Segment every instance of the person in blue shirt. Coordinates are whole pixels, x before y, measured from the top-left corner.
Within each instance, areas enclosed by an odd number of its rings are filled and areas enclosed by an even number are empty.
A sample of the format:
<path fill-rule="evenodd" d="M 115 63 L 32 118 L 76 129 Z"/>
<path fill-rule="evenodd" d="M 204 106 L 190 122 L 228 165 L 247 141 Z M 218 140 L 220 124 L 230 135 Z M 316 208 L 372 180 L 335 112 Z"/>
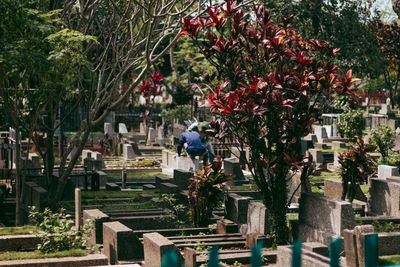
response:
<path fill-rule="evenodd" d="M 178 142 L 177 151 L 179 157 L 180 157 L 182 149 L 183 148 L 185 143 L 187 144 L 186 149 L 187 154 L 193 159 L 197 156 L 200 156 L 200 158 L 203 158 L 203 165 L 207 164 L 208 158 L 208 151 L 204 145 L 201 140 L 200 134 L 198 133 L 198 129 L 197 127 L 193 127 L 192 131 L 187 131 L 181 134 L 180 138 Z"/>

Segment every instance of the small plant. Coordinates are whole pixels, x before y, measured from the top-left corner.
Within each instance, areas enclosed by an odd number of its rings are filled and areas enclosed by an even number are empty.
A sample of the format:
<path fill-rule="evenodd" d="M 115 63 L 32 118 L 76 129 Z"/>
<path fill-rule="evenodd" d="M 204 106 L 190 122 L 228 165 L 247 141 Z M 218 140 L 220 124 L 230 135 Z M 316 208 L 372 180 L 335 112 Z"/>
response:
<path fill-rule="evenodd" d="M 366 182 L 368 177 L 374 172 L 373 168 L 374 164 L 374 161 L 367 152 L 373 151 L 373 147 L 369 145 L 365 145 L 363 140 L 359 137 L 355 137 L 357 141 L 355 146 L 351 146 L 348 151 L 339 155 L 339 162 L 342 166 L 341 175 L 342 179 L 343 189 L 342 199 L 344 200 L 347 196 L 352 203 L 356 193 L 356 185 Z"/>
<path fill-rule="evenodd" d="M 160 220 L 164 222 L 169 225 L 173 225 L 175 227 L 181 228 L 186 226 L 190 223 L 189 222 L 188 210 L 186 206 L 181 204 L 177 204 L 177 199 L 171 194 L 162 194 L 161 198 L 160 199 L 160 204 L 167 208 L 169 210 L 168 211 L 167 215 L 161 217 Z"/>
<path fill-rule="evenodd" d="M 372 130 L 371 134 L 371 138 L 369 139 L 369 143 L 374 146 L 376 146 L 384 161 L 388 156 L 390 150 L 394 148 L 395 144 L 395 133 L 391 128 L 390 126 L 382 124 L 380 124 L 377 130 Z"/>
<path fill-rule="evenodd" d="M 364 113 L 360 110 L 350 110 L 340 115 L 340 121 L 337 126 L 338 126 L 338 131 L 341 137 L 352 138 L 355 136 L 362 136 L 362 133 L 365 128 L 365 120 Z"/>
<path fill-rule="evenodd" d="M 222 159 L 218 156 L 211 165 L 205 166 L 203 170 L 199 171 L 193 179 L 194 181 L 188 186 L 189 196 L 189 207 L 193 224 L 197 227 L 208 226 L 209 219 L 212 214 L 212 210 L 220 205 L 221 202 L 219 196 L 223 191 L 223 183 L 231 178 L 227 176 L 221 171 L 222 163 Z"/>
<path fill-rule="evenodd" d="M 60 209 L 60 213 L 53 213 L 48 207 L 42 213 L 37 211 L 35 207 L 30 207 L 29 219 L 33 224 L 39 228 L 39 230 L 36 234 L 39 238 L 40 241 L 37 248 L 44 253 L 49 253 L 73 249 L 83 249 L 87 248 L 87 241 L 89 238 L 89 230 L 92 223 L 89 222 L 85 223 L 80 231 L 73 225 L 73 221 L 70 219 L 70 215 L 65 214 L 65 209 Z"/>
<path fill-rule="evenodd" d="M 398 232 L 400 229 L 399 225 L 394 225 L 393 222 L 384 222 L 374 221 L 372 224 L 374 228 L 374 231 L 378 233 L 387 232 Z"/>

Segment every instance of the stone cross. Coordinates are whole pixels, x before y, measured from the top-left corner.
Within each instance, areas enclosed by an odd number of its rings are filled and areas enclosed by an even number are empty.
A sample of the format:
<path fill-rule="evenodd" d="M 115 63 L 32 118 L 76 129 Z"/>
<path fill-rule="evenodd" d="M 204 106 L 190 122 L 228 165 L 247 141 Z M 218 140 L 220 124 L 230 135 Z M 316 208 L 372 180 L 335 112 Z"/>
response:
<path fill-rule="evenodd" d="M 80 229 L 82 225 L 81 208 L 81 191 L 79 188 L 75 188 L 75 225 L 78 230 Z"/>

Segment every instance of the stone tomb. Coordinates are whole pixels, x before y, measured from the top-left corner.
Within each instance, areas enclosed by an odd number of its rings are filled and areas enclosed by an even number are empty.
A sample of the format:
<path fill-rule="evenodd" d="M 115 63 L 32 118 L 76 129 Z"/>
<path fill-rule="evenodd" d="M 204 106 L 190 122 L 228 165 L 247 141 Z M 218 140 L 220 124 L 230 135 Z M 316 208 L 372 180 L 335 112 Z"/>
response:
<path fill-rule="evenodd" d="M 389 177 L 395 176 L 399 176 L 399 172 L 397 168 L 397 167 L 386 165 L 378 165 L 378 178 L 381 179 L 385 179 Z"/>
<path fill-rule="evenodd" d="M 97 209 L 93 209 L 91 210 L 84 210 L 83 213 L 83 221 L 85 222 L 88 220 L 94 220 L 92 227 L 91 225 L 90 234 L 90 239 L 88 240 L 88 244 L 94 245 L 95 244 L 102 244 L 103 242 L 103 223 L 108 222 L 110 221 L 110 217 L 99 210 Z"/>
<path fill-rule="evenodd" d="M 248 204 L 247 221 L 247 234 L 251 234 L 253 233 L 257 234 L 264 235 L 268 234 L 270 232 L 270 228 L 268 222 L 268 213 L 266 208 L 264 204 L 257 202 L 252 202 Z"/>
<path fill-rule="evenodd" d="M 353 229 L 355 225 L 354 215 L 351 203 L 327 197 L 312 193 L 302 193 L 300 201 L 298 231 L 299 235 L 299 239 L 303 240 L 306 242 L 319 242 L 328 245 L 331 238 L 337 238 L 342 235 L 343 229 Z"/>
<path fill-rule="evenodd" d="M 174 169 L 173 179 L 173 183 L 177 186 L 178 186 L 180 190 L 187 190 L 189 185 L 191 181 L 191 179 L 194 175 L 194 173 L 192 172 L 179 169 Z"/>
<path fill-rule="evenodd" d="M 233 193 L 229 193 L 225 204 L 226 213 L 225 217 L 230 220 L 238 224 L 246 224 L 247 222 L 247 218 L 248 208 L 250 197 L 246 197 Z"/>
<path fill-rule="evenodd" d="M 235 158 L 229 158 L 223 160 L 224 171 L 225 175 L 234 175 L 234 180 L 244 180 L 245 178 L 242 170 L 240 164 L 239 160 Z"/>
<path fill-rule="evenodd" d="M 119 222 L 108 222 L 103 224 L 103 252 L 109 259 L 109 264 L 115 264 L 122 260 L 141 259 L 143 258 L 143 253 L 142 255 L 143 248 L 139 240 L 136 235 L 131 229 Z"/>
<path fill-rule="evenodd" d="M 343 189 L 342 182 L 341 180 L 331 179 L 325 179 L 324 182 L 324 196 L 341 200 L 342 198 Z M 355 199 L 365 202 L 367 201 L 367 199 L 360 187 L 360 185 L 356 185 L 356 192 Z"/>
<path fill-rule="evenodd" d="M 136 154 L 134 152 L 133 148 L 131 144 L 123 144 L 123 158 L 126 160 L 134 160 L 136 158 Z"/>
<path fill-rule="evenodd" d="M 180 264 L 177 266 L 181 266 L 184 261 L 183 257 L 182 257 L 174 243 L 165 237 L 158 233 L 148 233 L 143 235 L 144 256 L 145 266 L 148 267 L 161 267 L 162 258 L 167 251 L 172 251 L 178 255 Z"/>
<path fill-rule="evenodd" d="M 323 143 L 328 139 L 328 135 L 325 127 L 316 125 L 313 125 L 314 132 L 317 138 L 318 142 L 319 143 Z"/>
<path fill-rule="evenodd" d="M 377 215 L 396 216 L 400 216 L 400 183 L 389 179 L 387 180 L 373 178 L 369 180 L 370 186 L 369 193 L 370 197 L 368 201 L 368 207 L 371 214 Z"/>

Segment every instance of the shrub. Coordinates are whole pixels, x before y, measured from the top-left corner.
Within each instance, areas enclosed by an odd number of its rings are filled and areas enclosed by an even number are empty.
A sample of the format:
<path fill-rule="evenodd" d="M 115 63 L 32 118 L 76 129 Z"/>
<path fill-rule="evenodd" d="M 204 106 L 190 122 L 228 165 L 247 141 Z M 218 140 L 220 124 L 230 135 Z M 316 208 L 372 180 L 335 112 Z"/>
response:
<path fill-rule="evenodd" d="M 230 177 L 226 176 L 221 170 L 222 164 L 222 159 L 218 156 L 211 165 L 205 166 L 203 170 L 197 172 L 192 183 L 188 187 L 189 208 L 190 208 L 192 222 L 197 227 L 208 226 L 209 218 L 211 217 L 213 209 L 221 205 L 221 202 L 219 197 L 223 190 L 223 183 L 227 181 Z"/>
<path fill-rule="evenodd" d="M 339 134 L 343 137 L 352 138 L 356 136 L 362 136 L 363 131 L 365 128 L 365 120 L 364 113 L 360 110 L 350 110 L 340 115 L 339 122 L 337 125 Z"/>
<path fill-rule="evenodd" d="M 348 151 L 339 155 L 339 162 L 342 166 L 341 173 L 343 188 L 342 199 L 344 200 L 347 196 L 352 203 L 356 193 L 356 185 L 366 182 L 368 177 L 374 172 L 373 168 L 374 162 L 367 152 L 373 151 L 373 147 L 369 145 L 365 145 L 363 140 L 359 136 L 357 139 L 356 146 L 351 146 Z"/>
<path fill-rule="evenodd" d="M 160 199 L 160 204 L 164 207 L 165 207 L 169 210 L 167 214 L 167 215 L 164 216 L 160 218 L 161 221 L 166 223 L 167 225 L 171 225 L 174 227 L 181 228 L 187 226 L 188 226 L 190 220 L 188 214 L 189 212 L 186 206 L 182 204 L 177 204 L 177 199 L 171 194 L 162 194 L 161 198 Z"/>
<path fill-rule="evenodd" d="M 91 222 L 87 222 L 80 231 L 73 225 L 73 221 L 70 219 L 70 215 L 65 214 L 65 209 L 60 209 L 60 213 L 53 213 L 48 207 L 42 213 L 37 211 L 35 207 L 31 207 L 30 210 L 29 218 L 33 224 L 39 228 L 39 232 L 35 234 L 39 237 L 40 241 L 37 249 L 44 253 L 49 253 L 79 248 L 84 249 L 87 247 L 87 243 Z"/>
<path fill-rule="evenodd" d="M 388 156 L 389 152 L 395 145 L 395 133 L 391 128 L 390 126 L 382 124 L 380 124 L 377 130 L 372 130 L 371 134 L 371 138 L 369 139 L 369 143 L 374 146 L 376 146 L 384 161 Z"/>

